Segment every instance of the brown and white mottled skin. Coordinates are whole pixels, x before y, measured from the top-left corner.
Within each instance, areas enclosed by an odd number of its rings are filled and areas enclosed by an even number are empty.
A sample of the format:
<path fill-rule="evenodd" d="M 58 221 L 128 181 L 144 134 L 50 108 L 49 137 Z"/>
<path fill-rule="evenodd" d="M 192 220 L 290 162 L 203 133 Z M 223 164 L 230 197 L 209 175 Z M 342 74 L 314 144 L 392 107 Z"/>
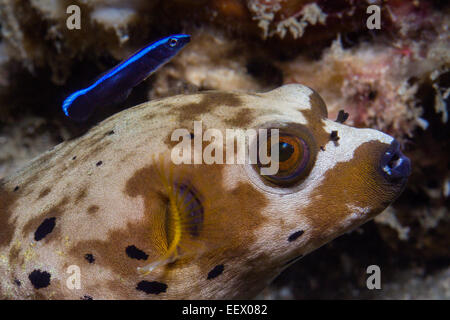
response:
<path fill-rule="evenodd" d="M 296 257 L 306 254 L 372 218 L 397 197 L 404 185 L 386 182 L 379 170 L 380 157 L 393 140 L 390 136 L 372 129 L 357 129 L 326 119 L 326 107 L 317 93 L 302 85 L 286 85 L 270 92 L 254 94 L 212 91 L 193 95 L 183 95 L 145 103 L 117 114 L 104 121 L 80 138 L 62 143 L 33 161 L 14 176 L 0 183 L 0 296 L 11 299 L 78 299 L 89 296 L 95 299 L 194 299 L 249 298 L 257 294 Z M 193 258 L 182 258 L 144 275 L 137 271 L 159 256 L 152 242 L 150 216 L 165 206 L 164 191 L 155 172 L 155 156 L 164 155 L 164 161 L 170 161 L 169 153 L 175 143 L 170 140 L 171 133 L 178 128 L 193 129 L 193 120 L 202 120 L 204 129 L 257 128 L 274 122 L 286 127 L 301 125 L 312 135 L 318 154 L 309 174 L 295 186 L 279 187 L 265 183 L 251 165 L 185 165 L 186 177 L 204 201 L 205 210 L 212 213 L 211 245 Z M 70 265 L 79 266 L 81 273 L 81 289 L 69 289 L 66 283 L 71 274 L 66 272 Z M 35 241 L 35 232 L 45 219 L 54 218 L 55 226 L 43 239 Z M 34 270 L 51 275 L 49 284 L 37 289 L 29 278 Z M 132 245 L 146 253 L 148 258 L 139 260 L 127 255 L 126 248 Z M 223 265 L 223 272 L 208 280 L 208 275 L 218 265 Z M 336 129 L 340 138 L 338 142 L 330 140 L 330 135 Z M 296 240 L 288 241 L 289 236 L 299 231 L 304 231 Z M 138 290 L 139 283 L 147 283 L 147 290 Z M 91 254 L 95 261 L 88 262 L 85 254 Z"/>

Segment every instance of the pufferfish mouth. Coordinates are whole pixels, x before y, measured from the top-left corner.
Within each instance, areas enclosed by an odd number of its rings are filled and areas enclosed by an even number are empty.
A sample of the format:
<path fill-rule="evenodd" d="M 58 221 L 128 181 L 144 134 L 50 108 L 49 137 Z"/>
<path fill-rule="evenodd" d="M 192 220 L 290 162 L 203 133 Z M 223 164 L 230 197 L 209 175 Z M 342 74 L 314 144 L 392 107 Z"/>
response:
<path fill-rule="evenodd" d="M 404 185 L 406 182 L 411 172 L 411 163 L 408 157 L 405 156 L 400 150 L 400 145 L 398 141 L 394 139 L 390 146 L 387 149 L 382 156 L 380 162 L 380 166 L 383 177 L 390 183 Z"/>

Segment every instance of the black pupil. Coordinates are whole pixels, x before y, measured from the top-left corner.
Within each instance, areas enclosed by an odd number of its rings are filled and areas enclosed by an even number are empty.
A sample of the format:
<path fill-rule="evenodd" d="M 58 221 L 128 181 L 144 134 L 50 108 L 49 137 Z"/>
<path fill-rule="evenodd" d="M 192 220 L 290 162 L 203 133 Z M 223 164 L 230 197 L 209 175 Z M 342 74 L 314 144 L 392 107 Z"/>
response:
<path fill-rule="evenodd" d="M 177 40 L 175 39 L 171 39 L 170 41 L 170 45 L 173 46 L 175 46 L 177 42 Z"/>
<path fill-rule="evenodd" d="M 294 151 L 294 149 L 292 145 L 288 143 L 284 142 L 280 142 L 282 143 L 279 143 L 279 162 L 283 162 L 288 160 L 292 155 Z"/>

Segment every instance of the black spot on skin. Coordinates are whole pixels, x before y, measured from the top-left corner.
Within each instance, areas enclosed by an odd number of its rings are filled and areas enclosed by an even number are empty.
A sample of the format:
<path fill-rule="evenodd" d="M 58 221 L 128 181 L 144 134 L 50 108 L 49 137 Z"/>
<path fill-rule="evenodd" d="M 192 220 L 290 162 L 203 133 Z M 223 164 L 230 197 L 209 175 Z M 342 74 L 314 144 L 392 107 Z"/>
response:
<path fill-rule="evenodd" d="M 207 279 L 210 280 L 215 278 L 222 274 L 224 270 L 224 266 L 225 265 L 221 264 L 216 266 L 208 273 Z"/>
<path fill-rule="evenodd" d="M 291 259 L 284 264 L 284 266 L 287 266 L 292 264 L 296 262 L 302 258 L 303 256 L 304 255 L 300 255 L 296 257 L 292 259 Z"/>
<path fill-rule="evenodd" d="M 75 156 L 71 159 L 74 160 L 78 157 L 76 156 Z"/>
<path fill-rule="evenodd" d="M 294 241 L 300 237 L 304 232 L 303 230 L 298 230 L 300 231 L 295 232 L 288 237 L 288 241 L 290 242 Z"/>
<path fill-rule="evenodd" d="M 18 286 L 21 286 L 21 284 L 20 280 L 16 279 L 14 279 L 14 283 Z"/>
<path fill-rule="evenodd" d="M 34 271 L 30 273 L 29 277 L 28 277 L 35 289 L 40 289 L 49 286 L 50 282 L 51 275 L 48 272 L 39 270 L 34 270 Z"/>
<path fill-rule="evenodd" d="M 87 254 L 85 254 L 84 258 L 90 263 L 94 263 L 95 259 L 93 255 L 89 253 Z"/>
<path fill-rule="evenodd" d="M 52 232 L 55 226 L 55 222 L 56 218 L 54 217 L 50 218 L 45 219 L 37 229 L 35 232 L 34 237 L 35 241 L 39 241 L 46 237 L 48 234 Z"/>
<path fill-rule="evenodd" d="M 155 281 L 150 282 L 145 280 L 140 282 L 139 282 L 136 288 L 137 290 L 145 292 L 147 294 L 155 294 L 157 295 L 163 292 L 166 292 L 168 286 L 164 283 L 159 282 Z"/>
<path fill-rule="evenodd" d="M 96 164 L 97 167 L 102 165 L 104 163 L 102 161 L 98 161 Z"/>
<path fill-rule="evenodd" d="M 88 295 L 85 295 L 79 299 L 84 300 L 93 300 L 93 298 L 92 297 Z"/>
<path fill-rule="evenodd" d="M 343 110 L 340 110 L 337 117 L 336 122 L 340 123 L 344 123 L 348 118 L 349 116 L 350 115 Z"/>
<path fill-rule="evenodd" d="M 193 139 L 194 139 L 194 133 L 190 133 L 190 138 Z"/>
<path fill-rule="evenodd" d="M 19 186 L 16 186 L 13 191 L 15 192 L 19 190 Z"/>
<path fill-rule="evenodd" d="M 338 136 L 338 132 L 334 130 L 333 130 L 330 135 L 330 140 L 336 142 L 341 138 Z"/>
<path fill-rule="evenodd" d="M 114 130 L 112 130 L 108 132 L 107 135 L 113 135 L 115 133 Z"/>
<path fill-rule="evenodd" d="M 139 249 L 133 245 L 126 247 L 126 253 L 130 258 L 140 260 L 147 260 L 148 256 L 145 252 Z"/>

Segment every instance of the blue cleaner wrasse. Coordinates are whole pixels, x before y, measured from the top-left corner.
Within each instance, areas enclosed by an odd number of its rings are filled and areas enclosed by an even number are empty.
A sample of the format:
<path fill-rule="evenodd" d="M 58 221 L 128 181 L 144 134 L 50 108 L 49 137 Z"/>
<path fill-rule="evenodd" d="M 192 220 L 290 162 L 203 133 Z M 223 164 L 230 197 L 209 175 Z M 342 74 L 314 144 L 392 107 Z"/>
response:
<path fill-rule="evenodd" d="M 66 98 L 62 106 L 65 115 L 76 121 L 86 121 L 97 107 L 121 102 L 127 98 L 133 88 L 144 80 L 175 56 L 184 46 L 190 42 L 190 36 L 182 34 L 168 36 L 152 43 L 138 51 L 130 57 L 108 71 L 95 81 L 89 87 L 76 91 Z"/>

